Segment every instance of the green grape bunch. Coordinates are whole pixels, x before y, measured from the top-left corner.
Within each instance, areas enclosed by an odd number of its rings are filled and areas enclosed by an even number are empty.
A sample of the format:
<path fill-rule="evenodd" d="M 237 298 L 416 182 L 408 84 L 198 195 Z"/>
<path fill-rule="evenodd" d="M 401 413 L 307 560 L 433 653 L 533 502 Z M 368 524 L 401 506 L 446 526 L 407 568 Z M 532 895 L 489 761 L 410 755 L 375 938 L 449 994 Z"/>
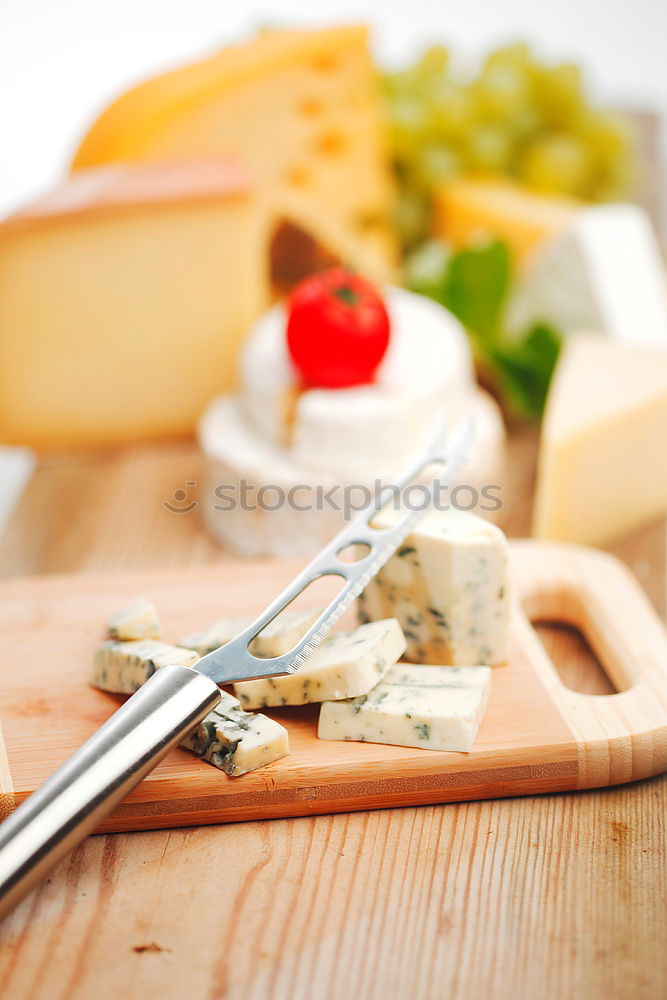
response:
<path fill-rule="evenodd" d="M 633 138 L 629 122 L 623 116 L 594 108 L 587 97 L 580 68 L 573 63 L 549 65 L 539 61 L 529 46 L 520 42 L 491 52 L 473 77 L 463 78 L 455 72 L 447 49 L 437 45 L 426 50 L 416 64 L 404 70 L 383 75 L 382 86 L 386 101 L 389 145 L 399 184 L 396 224 L 406 247 L 414 247 L 427 236 L 433 192 L 444 182 L 459 173 L 508 176 L 536 190 L 594 201 L 614 200 L 627 194 L 632 181 Z"/>

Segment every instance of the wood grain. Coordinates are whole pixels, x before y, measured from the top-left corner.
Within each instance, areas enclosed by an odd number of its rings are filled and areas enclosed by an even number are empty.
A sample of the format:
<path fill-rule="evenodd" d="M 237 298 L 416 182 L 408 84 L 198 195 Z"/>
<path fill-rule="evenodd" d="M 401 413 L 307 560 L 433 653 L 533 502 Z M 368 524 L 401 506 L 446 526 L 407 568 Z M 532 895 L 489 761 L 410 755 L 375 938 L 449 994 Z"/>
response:
<path fill-rule="evenodd" d="M 91 837 L 0 926 L 0 996 L 13 1000 L 161 999 L 344 1000 L 356 995 L 368 1000 L 472 1000 L 653 1000 L 666 994 L 667 779 L 658 778 L 610 790 L 179 830 Z M 54 463 L 39 469 L 0 549 L 0 572 L 6 574 L 194 565 L 223 558 L 202 533 L 195 515 L 161 516 L 159 505 L 198 470 L 195 450 L 179 445 Z M 665 523 L 651 526 L 616 547 L 664 615 Z M 513 535 L 525 534 L 530 516 L 528 492 L 534 471 L 535 433 L 515 428 L 511 438 L 510 477 L 506 490 L 506 521 Z M 577 688 L 603 692 L 607 682 L 591 671 L 587 648 L 570 629 L 539 628 L 561 673 Z"/>

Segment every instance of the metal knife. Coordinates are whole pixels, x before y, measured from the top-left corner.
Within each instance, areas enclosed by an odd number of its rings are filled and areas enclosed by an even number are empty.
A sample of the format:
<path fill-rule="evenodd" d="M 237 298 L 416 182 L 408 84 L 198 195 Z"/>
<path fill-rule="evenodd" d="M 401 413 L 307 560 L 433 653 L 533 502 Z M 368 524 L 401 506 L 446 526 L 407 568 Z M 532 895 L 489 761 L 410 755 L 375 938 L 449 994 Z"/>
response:
<path fill-rule="evenodd" d="M 470 419 L 463 420 L 451 446 L 446 449 L 444 429 L 440 430 L 430 446 L 393 485 L 387 487 L 339 533 L 243 633 L 225 645 L 201 658 L 193 668 L 172 665 L 161 668 L 62 766 L 0 825 L 0 916 L 4 915 L 64 856 L 98 826 L 101 821 L 220 701 L 219 686 L 242 680 L 287 674 L 296 671 L 399 545 L 430 506 L 437 488 L 448 485 L 468 454 L 474 433 Z M 248 644 L 312 582 L 326 576 L 339 577 L 342 588 L 291 652 L 274 658 L 260 658 L 252 654 Z M 432 463 L 442 467 L 440 474 L 423 491 L 423 503 L 403 513 L 391 528 L 374 527 L 373 518 L 398 490 L 405 490 Z M 340 554 L 352 545 L 360 555 L 354 562 L 345 561 Z"/>

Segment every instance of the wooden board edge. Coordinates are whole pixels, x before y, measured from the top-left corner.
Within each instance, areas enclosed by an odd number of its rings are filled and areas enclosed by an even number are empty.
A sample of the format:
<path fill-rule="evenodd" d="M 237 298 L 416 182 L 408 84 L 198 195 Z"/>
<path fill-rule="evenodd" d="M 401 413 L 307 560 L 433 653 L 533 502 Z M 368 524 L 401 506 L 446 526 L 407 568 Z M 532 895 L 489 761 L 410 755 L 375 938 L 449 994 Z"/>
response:
<path fill-rule="evenodd" d="M 16 805 L 13 783 L 6 746 L 4 739 L 1 720 L 0 721 L 0 822 L 6 818 L 14 809 Z"/>

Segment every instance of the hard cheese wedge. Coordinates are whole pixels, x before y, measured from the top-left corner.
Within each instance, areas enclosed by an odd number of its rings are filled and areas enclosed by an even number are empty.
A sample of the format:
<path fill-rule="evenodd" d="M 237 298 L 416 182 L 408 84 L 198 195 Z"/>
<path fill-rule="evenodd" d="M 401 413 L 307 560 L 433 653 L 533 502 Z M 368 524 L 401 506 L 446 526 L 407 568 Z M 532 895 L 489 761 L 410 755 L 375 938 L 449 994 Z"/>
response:
<path fill-rule="evenodd" d="M 581 204 L 574 200 L 536 193 L 506 181 L 457 178 L 443 184 L 435 200 L 435 232 L 460 249 L 484 240 L 498 239 L 506 243 L 516 260 L 521 263 L 531 256 L 533 251 L 547 240 L 561 232 L 571 223 Z"/>
<path fill-rule="evenodd" d="M 472 514 L 452 510 L 427 513 L 404 543 L 370 582 L 358 600 L 358 613 L 361 621 L 372 621 L 392 615 L 399 620 L 407 641 L 406 658 L 420 663 L 466 665 L 473 663 L 498 664 L 507 658 L 510 603 L 507 541 L 498 527 Z M 389 525 L 399 514 L 388 510 L 375 518 L 380 525 Z"/>
<path fill-rule="evenodd" d="M 191 431 L 206 400 L 233 381 L 233 362 L 237 345 L 268 298 L 254 206 L 243 173 L 228 163 L 202 162 L 159 169 L 114 167 L 75 175 L 63 188 L 0 226 L 0 437 L 6 441 L 40 446 L 97 443 Z"/>
<path fill-rule="evenodd" d="M 366 693 L 377 683 L 388 667 L 397 661 L 405 649 L 405 639 L 397 620 L 390 619 L 363 626 L 351 633 L 338 634 L 315 650 L 303 666 L 295 674 L 239 683 L 234 686 L 235 692 L 244 708 L 277 707 L 353 697 Z"/>
<path fill-rule="evenodd" d="M 326 702 L 321 708 L 318 729 L 319 739 L 371 742 L 445 751 L 471 751 L 489 700 L 492 670 L 486 666 L 463 667 L 427 666 L 401 663 L 389 669 L 381 681 L 366 695 L 351 700 Z"/>
<path fill-rule="evenodd" d="M 605 544 L 667 511 L 667 464 L 665 460 L 667 435 L 667 352 L 616 344 L 601 336 L 578 336 L 569 339 L 564 347 L 551 386 L 542 430 L 536 498 L 534 532 L 537 537 L 597 545 Z"/>
<path fill-rule="evenodd" d="M 264 628 L 251 644 L 251 650 L 254 655 L 262 657 L 278 656 L 287 653 L 295 646 L 317 618 L 321 609 L 310 609 L 302 611 L 286 611 Z M 253 618 L 234 618 L 221 620 L 206 630 L 185 636 L 180 642 L 182 646 L 195 650 L 202 656 L 218 648 L 237 636 L 252 624 Z"/>
<path fill-rule="evenodd" d="M 90 682 L 94 686 L 113 693 L 132 694 L 161 667 L 171 664 L 190 667 L 200 658 L 198 652 L 151 639 L 122 642 L 110 641 L 103 644 L 95 654 Z"/>
<path fill-rule="evenodd" d="M 192 432 L 206 403 L 219 392 L 235 387 L 237 350 L 252 322 L 266 309 L 272 299 L 274 274 L 282 290 L 323 263 L 339 260 L 375 275 L 356 242 L 296 193 L 280 202 L 250 189 L 246 174 L 230 161 L 215 158 L 150 165 L 120 165 L 77 172 L 62 188 L 0 224 L 0 441 L 41 447 L 97 444 Z"/>
<path fill-rule="evenodd" d="M 181 746 L 190 750 L 233 777 L 238 776 L 261 767 L 289 754 L 289 743 L 287 730 L 277 722 L 262 715 L 254 715 L 243 711 L 237 699 L 223 691 L 221 701 L 183 742 Z"/>
<path fill-rule="evenodd" d="M 508 324 L 519 330 L 535 322 L 549 322 L 564 333 L 584 329 L 597 330 L 620 342 L 667 348 L 667 284 L 663 259 L 648 214 L 638 206 L 627 204 L 590 206 L 578 212 L 564 231 L 546 245 L 531 262 L 509 308 Z"/>
<path fill-rule="evenodd" d="M 392 191 L 376 77 L 364 27 L 350 26 L 311 30 L 265 30 L 243 45 L 224 48 L 204 60 L 155 77 L 126 92 L 103 113 L 83 141 L 74 161 L 74 169 L 115 161 L 162 160 L 208 154 L 237 157 L 255 177 L 258 189 L 271 199 L 293 190 L 305 195 L 321 216 L 334 218 L 358 241 L 382 249 L 386 257 L 393 257 L 394 243 L 388 225 Z"/>
<path fill-rule="evenodd" d="M 155 606 L 144 598 L 138 598 L 108 619 L 107 626 L 110 639 L 118 640 L 135 640 L 148 638 L 157 639 L 161 638 L 161 627 L 159 617 Z"/>

